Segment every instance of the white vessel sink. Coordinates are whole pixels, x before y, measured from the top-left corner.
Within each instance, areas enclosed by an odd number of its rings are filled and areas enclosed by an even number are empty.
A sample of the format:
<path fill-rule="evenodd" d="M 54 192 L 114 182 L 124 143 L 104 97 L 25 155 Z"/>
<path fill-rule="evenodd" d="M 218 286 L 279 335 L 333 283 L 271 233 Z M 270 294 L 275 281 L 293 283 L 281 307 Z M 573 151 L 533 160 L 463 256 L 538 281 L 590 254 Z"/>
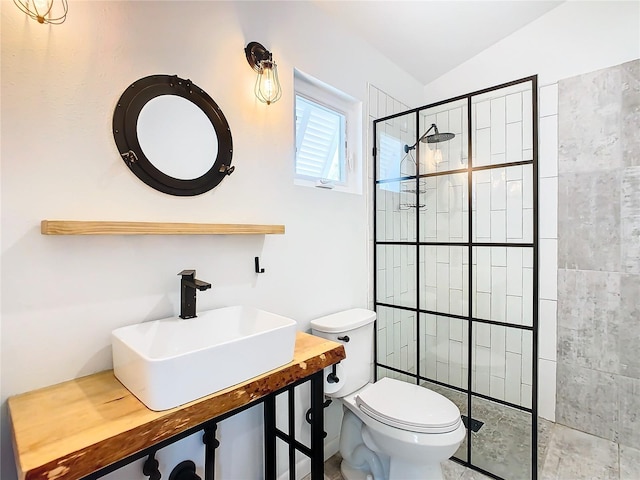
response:
<path fill-rule="evenodd" d="M 242 382 L 288 363 L 293 360 L 296 332 L 296 322 L 288 318 L 251 307 L 233 306 L 201 312 L 196 318 L 188 319 L 173 317 L 119 328 L 112 332 L 112 350 L 115 375 L 125 387 L 149 408 L 156 411 L 170 409 Z"/>

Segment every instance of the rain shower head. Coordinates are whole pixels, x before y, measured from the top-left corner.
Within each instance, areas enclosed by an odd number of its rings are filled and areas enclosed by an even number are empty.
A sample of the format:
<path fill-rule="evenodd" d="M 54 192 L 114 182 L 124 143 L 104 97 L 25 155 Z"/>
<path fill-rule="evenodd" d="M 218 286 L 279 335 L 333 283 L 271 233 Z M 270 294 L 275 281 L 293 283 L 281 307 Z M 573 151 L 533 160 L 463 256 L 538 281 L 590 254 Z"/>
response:
<path fill-rule="evenodd" d="M 412 147 L 405 145 L 404 148 L 405 153 L 407 153 L 411 150 L 415 149 L 417 143 L 421 141 L 424 143 L 438 143 L 451 140 L 456 136 L 452 133 L 440 133 L 437 128 L 436 124 L 432 124 L 429 128 Z M 427 135 L 433 129 L 435 133 Z"/>
<path fill-rule="evenodd" d="M 436 125 L 432 123 L 432 128 L 434 128 L 435 132 L 434 134 L 424 136 L 421 140 L 422 142 L 431 143 L 437 143 L 450 140 L 454 138 L 456 134 L 450 133 L 440 133 Z"/>

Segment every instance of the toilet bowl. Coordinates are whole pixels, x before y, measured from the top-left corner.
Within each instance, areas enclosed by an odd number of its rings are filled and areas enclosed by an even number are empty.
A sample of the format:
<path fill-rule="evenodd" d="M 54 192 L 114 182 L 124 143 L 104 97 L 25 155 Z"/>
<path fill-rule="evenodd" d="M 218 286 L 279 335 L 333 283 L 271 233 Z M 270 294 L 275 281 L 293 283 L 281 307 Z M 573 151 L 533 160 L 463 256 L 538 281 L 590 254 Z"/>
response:
<path fill-rule="evenodd" d="M 440 463 L 453 455 L 464 439 L 466 432 L 458 407 L 445 397 L 424 387 L 390 378 L 384 378 L 372 383 L 371 372 L 373 361 L 373 324 L 375 312 L 363 309 L 353 309 L 311 321 L 312 333 L 344 344 L 347 356 L 336 369 L 327 369 L 325 376 L 326 394 L 342 402 L 344 412 L 340 436 L 340 452 L 343 458 L 341 469 L 343 477 L 347 480 L 439 480 L 443 478 Z"/>

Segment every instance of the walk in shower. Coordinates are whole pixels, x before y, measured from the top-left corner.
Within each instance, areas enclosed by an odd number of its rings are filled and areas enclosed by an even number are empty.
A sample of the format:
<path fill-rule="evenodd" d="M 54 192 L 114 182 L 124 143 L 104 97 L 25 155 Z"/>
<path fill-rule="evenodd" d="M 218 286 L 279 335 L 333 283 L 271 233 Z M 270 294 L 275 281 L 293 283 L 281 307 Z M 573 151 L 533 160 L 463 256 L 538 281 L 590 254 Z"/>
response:
<path fill-rule="evenodd" d="M 534 76 L 375 120 L 374 267 L 375 308 L 377 312 L 375 377 L 390 377 L 422 385 L 445 395 L 459 406 L 467 428 L 467 438 L 453 458 L 497 479 L 535 479 L 537 475 L 537 366 L 538 297 L 537 240 L 537 80 Z"/>

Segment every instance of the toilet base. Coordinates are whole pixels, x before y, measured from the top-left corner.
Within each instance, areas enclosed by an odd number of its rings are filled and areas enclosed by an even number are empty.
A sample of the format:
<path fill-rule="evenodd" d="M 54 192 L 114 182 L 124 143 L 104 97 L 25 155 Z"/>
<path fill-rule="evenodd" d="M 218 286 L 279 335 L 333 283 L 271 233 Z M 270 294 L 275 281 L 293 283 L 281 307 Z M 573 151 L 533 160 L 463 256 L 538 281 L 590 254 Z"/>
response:
<path fill-rule="evenodd" d="M 389 480 L 443 480 L 444 478 L 440 464 L 432 465 L 423 465 L 417 466 L 395 461 L 390 464 Z M 340 466 L 341 474 L 345 480 L 374 480 L 373 475 L 367 471 L 356 469 L 343 460 Z"/>
<path fill-rule="evenodd" d="M 368 472 L 361 470 L 356 469 L 351 466 L 344 460 L 341 462 L 340 469 L 341 473 L 344 480 L 373 480 L 373 476 Z"/>
<path fill-rule="evenodd" d="M 393 459 L 390 465 L 389 480 L 443 480 L 443 476 L 442 469 L 440 464 L 425 465 L 423 464 L 417 465 Z"/>

